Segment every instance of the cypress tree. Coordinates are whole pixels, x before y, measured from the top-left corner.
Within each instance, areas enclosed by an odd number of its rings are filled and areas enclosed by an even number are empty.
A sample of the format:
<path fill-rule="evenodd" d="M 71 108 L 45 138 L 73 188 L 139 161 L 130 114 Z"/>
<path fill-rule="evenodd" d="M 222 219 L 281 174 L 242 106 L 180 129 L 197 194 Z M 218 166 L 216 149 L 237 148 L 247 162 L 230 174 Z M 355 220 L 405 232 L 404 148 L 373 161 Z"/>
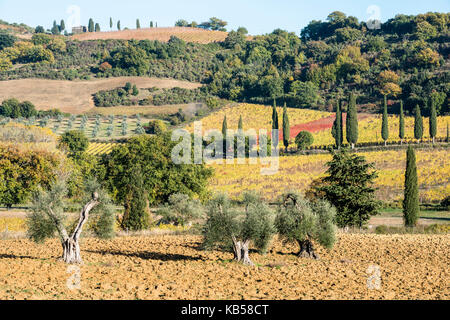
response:
<path fill-rule="evenodd" d="M 338 103 L 339 104 L 339 108 L 340 112 L 339 111 L 340 117 L 340 145 L 342 146 L 344 142 L 344 128 L 343 119 L 342 102 L 340 99 Z"/>
<path fill-rule="evenodd" d="M 342 113 L 340 104 L 339 100 L 336 109 L 336 117 L 332 130 L 332 134 L 335 139 L 337 149 L 340 149 L 342 145 L 343 141 L 343 131 L 342 124 L 343 126 Z"/>
<path fill-rule="evenodd" d="M 278 113 L 277 110 L 276 100 L 274 99 L 273 107 L 272 120 L 272 129 L 279 129 Z"/>
<path fill-rule="evenodd" d="M 100 32 L 101 31 L 99 23 L 96 23 L 95 26 L 95 32 Z"/>
<path fill-rule="evenodd" d="M 110 18 L 110 27 L 111 31 L 113 27 L 113 20 L 111 16 Z"/>
<path fill-rule="evenodd" d="M 226 158 L 227 146 L 227 132 L 228 128 L 227 123 L 227 119 L 226 115 L 225 115 L 222 126 L 223 142 L 223 158 Z"/>
<path fill-rule="evenodd" d="M 276 100 L 274 99 L 273 109 L 272 118 L 272 139 L 274 146 L 278 146 L 279 139 L 279 135 L 278 138 L 275 133 L 275 130 L 279 131 L 279 124 L 277 108 L 276 104 Z"/>
<path fill-rule="evenodd" d="M 138 18 L 136 21 L 136 29 L 140 29 L 140 22 Z"/>
<path fill-rule="evenodd" d="M 147 204 L 147 198 L 144 185 L 144 182 L 140 167 L 135 167 L 131 174 L 128 186 L 128 193 L 124 205 L 125 210 L 121 225 L 124 230 L 128 230 L 137 231 L 145 229 L 149 227 L 149 214 Z"/>
<path fill-rule="evenodd" d="M 449 125 L 447 121 L 447 131 L 446 142 L 449 143 L 450 142 L 449 138 L 450 140 L 449 133 Z"/>
<path fill-rule="evenodd" d="M 404 222 L 406 227 L 412 227 L 416 225 L 418 220 L 419 212 L 419 205 L 418 182 L 416 160 L 414 149 L 409 145 L 407 152 L 407 159 L 405 177 L 404 197 L 403 206 Z"/>
<path fill-rule="evenodd" d="M 243 121 L 242 116 L 241 114 L 238 125 L 238 130 L 243 130 Z"/>
<path fill-rule="evenodd" d="M 403 105 L 403 101 L 400 101 L 400 108 L 399 125 L 399 137 L 401 140 L 401 145 L 403 142 L 404 137 L 405 139 L 405 125 L 404 116 Z"/>
<path fill-rule="evenodd" d="M 283 113 L 283 142 L 287 153 L 289 144 L 290 136 L 290 128 L 289 119 L 287 111 L 286 103 L 284 104 Z"/>
<path fill-rule="evenodd" d="M 61 20 L 60 26 L 60 30 L 63 31 L 65 30 L 65 24 L 64 20 Z"/>
<path fill-rule="evenodd" d="M 383 141 L 384 139 L 385 146 L 387 145 L 387 141 L 389 137 L 388 117 L 387 108 L 387 97 L 385 94 L 384 99 L 384 104 L 382 120 L 382 130 L 381 134 Z"/>
<path fill-rule="evenodd" d="M 90 20 L 89 18 L 88 31 L 90 32 L 94 32 L 94 22 L 92 18 Z"/>
<path fill-rule="evenodd" d="M 53 27 L 52 27 L 51 31 L 53 35 L 57 35 L 60 34 L 60 28 L 57 24 L 55 20 L 53 23 Z"/>
<path fill-rule="evenodd" d="M 121 30 L 121 26 L 120 19 L 117 23 L 117 29 L 120 31 Z"/>
<path fill-rule="evenodd" d="M 356 96 L 352 93 L 351 93 L 349 98 L 349 102 L 346 123 L 346 137 L 349 144 L 351 144 L 353 150 L 358 140 L 358 122 L 357 115 L 356 100 Z"/>
<path fill-rule="evenodd" d="M 423 136 L 423 121 L 419 105 L 416 105 L 415 112 L 414 132 L 414 136 L 418 143 L 419 143 Z"/>
<path fill-rule="evenodd" d="M 150 28 L 153 28 L 154 27 L 153 22 L 152 20 L 150 23 Z"/>
<path fill-rule="evenodd" d="M 429 131 L 430 137 L 432 138 L 432 142 L 434 145 L 437 132 L 437 114 L 435 105 L 434 101 L 431 101 L 431 109 L 429 121 Z"/>

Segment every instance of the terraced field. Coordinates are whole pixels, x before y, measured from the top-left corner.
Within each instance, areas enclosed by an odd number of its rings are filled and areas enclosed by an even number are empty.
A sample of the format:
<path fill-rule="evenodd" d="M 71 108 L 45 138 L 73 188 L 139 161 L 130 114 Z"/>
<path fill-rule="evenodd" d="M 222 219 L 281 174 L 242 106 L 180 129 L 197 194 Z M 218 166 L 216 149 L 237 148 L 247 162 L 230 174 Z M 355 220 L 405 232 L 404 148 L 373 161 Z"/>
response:
<path fill-rule="evenodd" d="M 87 238 L 82 240 L 82 254 L 85 263 L 79 269 L 80 281 L 79 286 L 73 286 L 76 269 L 58 261 L 62 249 L 58 240 L 52 240 L 43 245 L 33 244 L 26 240 L 0 240 L 0 299 L 154 299 L 158 300 L 199 299 L 289 299 L 450 299 L 450 290 L 448 286 L 450 235 L 393 235 L 387 236 L 355 234 L 340 234 L 338 244 L 330 251 L 318 248 L 321 260 L 300 259 L 293 255 L 299 249 L 294 246 L 283 246 L 276 240 L 267 256 L 251 253 L 257 267 L 251 268 L 231 262 L 232 254 L 216 251 L 207 252 L 199 249 L 201 238 L 197 236 L 178 236 L 126 237 L 108 241 Z"/>

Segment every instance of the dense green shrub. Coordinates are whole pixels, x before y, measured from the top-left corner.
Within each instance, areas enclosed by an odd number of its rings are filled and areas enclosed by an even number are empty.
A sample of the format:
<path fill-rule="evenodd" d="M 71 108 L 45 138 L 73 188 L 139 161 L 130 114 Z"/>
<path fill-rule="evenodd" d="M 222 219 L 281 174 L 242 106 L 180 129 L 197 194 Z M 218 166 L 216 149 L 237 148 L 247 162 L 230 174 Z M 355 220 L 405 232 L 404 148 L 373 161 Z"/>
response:
<path fill-rule="evenodd" d="M 296 136 L 295 141 L 296 145 L 299 150 L 304 150 L 309 147 L 314 143 L 314 139 L 312 134 L 310 132 L 306 131 L 302 131 Z"/>

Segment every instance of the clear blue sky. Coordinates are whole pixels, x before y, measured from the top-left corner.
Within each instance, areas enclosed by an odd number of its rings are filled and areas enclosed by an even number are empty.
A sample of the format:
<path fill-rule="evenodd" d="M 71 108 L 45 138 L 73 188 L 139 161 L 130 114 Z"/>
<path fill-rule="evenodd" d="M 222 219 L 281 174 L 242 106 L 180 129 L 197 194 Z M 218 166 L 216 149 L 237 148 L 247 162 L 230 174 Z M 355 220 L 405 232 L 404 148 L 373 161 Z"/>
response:
<path fill-rule="evenodd" d="M 55 0 L 0 0 L 0 19 L 10 22 L 22 22 L 34 27 L 41 24 L 46 28 L 50 28 L 54 20 L 64 19 L 67 26 L 72 21 L 76 21 L 76 15 L 72 15 L 72 19 L 67 11 L 69 7 L 74 5 L 79 7 L 81 24 L 86 25 L 90 17 L 101 24 L 102 30 L 109 30 L 109 16 L 113 17 L 114 25 L 119 18 L 121 21 L 122 29 L 126 27 L 135 28 L 136 18 L 140 19 L 141 27 L 148 27 L 151 20 L 158 22 L 158 26 L 173 26 L 175 21 L 180 18 L 192 21 L 202 22 L 213 16 L 226 20 L 229 24 L 228 29 L 235 29 L 240 26 L 245 26 L 251 34 L 259 34 L 268 33 L 277 28 L 283 29 L 297 33 L 312 20 L 325 20 L 327 15 L 333 11 L 338 10 L 357 17 L 361 20 L 368 21 L 373 13 L 377 18 L 377 11 L 367 12 L 368 8 L 374 5 L 378 7 L 380 20 L 385 21 L 399 13 L 408 14 L 415 14 L 429 12 L 450 12 L 450 0 L 429 0 L 425 1 L 409 0 L 362 0 L 358 1 L 336 0 L 307 0 L 207 0 L 122 0 L 118 1 L 106 0 Z"/>

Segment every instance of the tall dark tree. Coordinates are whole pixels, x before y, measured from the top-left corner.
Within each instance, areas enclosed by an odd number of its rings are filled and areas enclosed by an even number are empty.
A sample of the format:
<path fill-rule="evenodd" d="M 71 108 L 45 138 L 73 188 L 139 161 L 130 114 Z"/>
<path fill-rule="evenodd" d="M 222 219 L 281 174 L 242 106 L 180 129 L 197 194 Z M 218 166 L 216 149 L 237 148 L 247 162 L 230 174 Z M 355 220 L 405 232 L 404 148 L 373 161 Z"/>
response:
<path fill-rule="evenodd" d="M 64 20 L 61 20 L 60 25 L 60 30 L 63 31 L 65 30 L 65 24 Z"/>
<path fill-rule="evenodd" d="M 358 120 L 357 116 L 356 97 L 354 93 L 351 93 L 349 98 L 349 102 L 347 114 L 346 125 L 346 137 L 349 144 L 351 144 L 352 149 L 354 149 L 356 142 L 357 144 L 358 138 Z"/>
<path fill-rule="evenodd" d="M 273 142 L 275 147 L 279 146 L 278 145 L 279 139 L 279 133 L 277 137 L 276 132 L 276 131 L 279 132 L 279 120 L 276 103 L 276 101 L 274 98 L 272 117 L 272 136 L 271 138 Z"/>
<path fill-rule="evenodd" d="M 286 103 L 284 104 L 283 113 L 283 143 L 285 147 L 285 151 L 287 152 L 288 150 L 290 138 L 290 130 L 289 117 L 288 115 Z"/>
<path fill-rule="evenodd" d="M 123 230 L 137 231 L 147 229 L 149 225 L 149 212 L 147 204 L 148 197 L 146 194 L 141 168 L 138 166 L 132 170 L 129 181 L 127 194 L 125 198 L 124 209 L 124 215 L 121 224 Z"/>
<path fill-rule="evenodd" d="M 419 105 L 416 105 L 415 109 L 415 113 L 414 132 L 414 136 L 418 143 L 419 143 L 423 136 L 423 119 L 421 115 L 421 111 Z"/>
<path fill-rule="evenodd" d="M 154 26 L 153 21 L 150 21 L 150 28 L 153 28 Z"/>
<path fill-rule="evenodd" d="M 332 136 L 334 137 L 337 149 L 340 149 L 343 143 L 343 121 L 342 112 L 340 104 L 340 102 L 337 103 L 336 112 L 336 118 L 333 124 L 332 131 Z"/>
<path fill-rule="evenodd" d="M 90 32 L 94 32 L 95 30 L 94 22 L 92 18 L 89 19 L 88 27 L 88 31 Z"/>
<path fill-rule="evenodd" d="M 403 144 L 403 140 L 405 139 L 405 125 L 404 114 L 403 105 L 403 101 L 400 101 L 400 107 L 399 124 L 399 137 L 401 141 L 401 144 Z"/>
<path fill-rule="evenodd" d="M 223 144 L 223 158 L 226 158 L 227 150 L 227 129 L 228 131 L 227 118 L 225 114 L 225 116 L 222 125 Z"/>
<path fill-rule="evenodd" d="M 140 29 L 141 28 L 140 24 L 140 20 L 138 18 L 136 21 L 136 29 Z"/>
<path fill-rule="evenodd" d="M 418 220 L 419 214 L 419 202 L 418 185 L 418 181 L 415 152 L 413 148 L 409 145 L 407 152 L 407 159 L 405 176 L 404 197 L 403 206 L 404 222 L 406 227 L 412 227 L 416 225 Z"/>
<path fill-rule="evenodd" d="M 277 109 L 276 100 L 274 99 L 273 107 L 272 118 L 272 129 L 279 129 L 279 121 Z"/>
<path fill-rule="evenodd" d="M 117 28 L 120 32 L 121 28 L 121 24 L 120 19 L 117 23 Z"/>
<path fill-rule="evenodd" d="M 450 142 L 449 131 L 449 125 L 447 121 L 447 127 L 446 142 L 449 143 Z"/>
<path fill-rule="evenodd" d="M 95 32 L 100 32 L 101 30 L 99 23 L 96 23 L 95 26 Z"/>
<path fill-rule="evenodd" d="M 437 115 L 435 103 L 434 101 L 431 101 L 431 108 L 429 122 L 429 133 L 433 144 L 435 143 L 435 139 L 437 134 Z"/>
<path fill-rule="evenodd" d="M 113 27 L 113 20 L 111 16 L 110 18 L 110 27 L 111 31 Z"/>
<path fill-rule="evenodd" d="M 382 127 L 381 134 L 383 141 L 384 139 L 385 146 L 387 145 L 387 141 L 389 138 L 389 126 L 388 121 L 387 102 L 387 97 L 385 94 L 384 98 L 384 102 L 382 120 Z"/>
<path fill-rule="evenodd" d="M 53 27 L 52 27 L 51 31 L 53 35 L 57 35 L 60 34 L 60 28 L 57 24 L 55 20 L 53 23 Z"/>
<path fill-rule="evenodd" d="M 378 210 L 380 203 L 375 198 L 375 193 L 376 189 L 373 187 L 378 174 L 374 169 L 374 165 L 366 161 L 364 157 L 349 153 L 344 147 L 340 151 L 333 153 L 333 159 L 327 163 L 328 168 L 326 176 L 316 183 L 313 183 L 311 187 L 316 195 L 327 200 L 337 208 L 336 222 L 340 228 L 356 226 L 361 228 L 367 223 L 371 216 L 378 214 Z"/>

